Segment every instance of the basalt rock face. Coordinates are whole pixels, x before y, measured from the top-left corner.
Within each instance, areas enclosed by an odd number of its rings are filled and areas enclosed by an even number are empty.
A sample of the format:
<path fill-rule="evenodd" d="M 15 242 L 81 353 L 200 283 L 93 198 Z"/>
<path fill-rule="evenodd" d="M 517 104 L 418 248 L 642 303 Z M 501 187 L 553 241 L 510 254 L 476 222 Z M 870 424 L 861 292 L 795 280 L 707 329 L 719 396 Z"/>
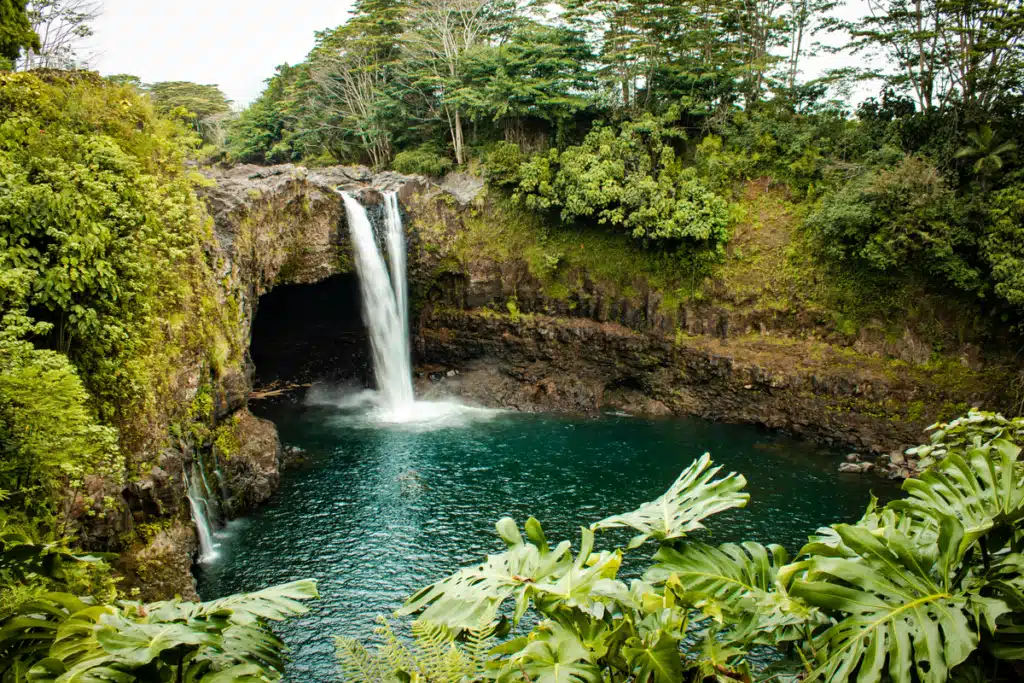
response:
<path fill-rule="evenodd" d="M 272 167 L 241 166 L 212 175 L 218 185 L 209 192 L 226 278 L 237 285 L 240 320 L 248 332 L 257 300 L 274 285 L 312 282 L 352 270 L 345 216 L 335 189 L 355 193 L 374 218 L 383 191 L 397 191 L 406 216 L 416 358 L 421 364 L 421 392 L 454 393 L 479 403 L 521 409 L 590 413 L 611 408 L 644 415 L 686 414 L 727 421 L 753 422 L 879 453 L 919 442 L 922 428 L 942 415 L 972 406 L 1002 408 L 999 377 L 979 374 L 981 366 L 968 349 L 963 355 L 967 374 L 949 382 L 944 369 L 927 370 L 931 349 L 909 329 L 899 341 L 864 329 L 854 343 L 839 344 L 829 327 L 799 313 L 733 311 L 726 300 L 669 304 L 667 295 L 640 276 L 618 282 L 584 270 L 566 274 L 569 290 L 552 291 L 537 274 L 537 259 L 522 253 L 474 247 L 466 238 L 477 224 L 477 240 L 509 217 L 498 212 L 478 179 L 456 175 L 438 183 L 392 173 L 374 175 L 365 168 L 335 168 L 313 171 L 288 165 Z"/>
<path fill-rule="evenodd" d="M 515 217 L 483 196 L 465 204 L 422 192 L 405 203 L 411 217 L 410 272 L 414 300 L 420 301 L 416 350 L 420 368 L 420 391 L 430 395 L 456 394 L 479 404 L 517 409 L 590 413 L 611 409 L 646 415 L 692 415 L 721 421 L 755 423 L 879 454 L 919 443 L 928 424 L 960 414 L 972 406 L 1009 410 L 1007 367 L 979 362 L 977 349 L 967 348 L 935 364 L 931 347 L 921 342 L 909 327 L 898 341 L 880 336 L 866 327 L 853 343 L 840 341 L 827 322 L 813 322 L 810 312 L 736 312 L 724 301 L 669 303 L 669 297 L 639 274 L 611 279 L 577 267 L 554 278 L 537 275 L 547 267 L 561 268 L 558 256 L 548 257 L 544 244 L 490 248 L 486 241 L 516 227 Z"/>
<path fill-rule="evenodd" d="M 228 491 L 228 511 L 233 514 L 244 512 L 255 507 L 269 499 L 279 485 L 282 450 L 275 425 L 268 420 L 257 418 L 244 409 L 233 416 L 230 424 L 234 439 L 238 444 L 238 450 L 227 459 L 225 471 Z"/>
<path fill-rule="evenodd" d="M 535 315 L 512 317 L 487 312 L 447 310 L 434 312 L 420 329 L 419 353 L 437 368 L 420 380 L 425 393 L 454 394 L 480 404 L 529 411 L 549 411 L 594 414 L 611 408 L 645 416 L 690 415 L 726 422 L 755 423 L 800 434 L 832 444 L 843 444 L 878 453 L 916 444 L 931 417 L 920 413 L 955 397 L 919 378 L 880 373 L 873 363 L 852 364 L 843 352 L 818 349 L 821 358 L 808 358 L 808 349 L 801 344 L 781 345 L 776 341 L 723 344 L 719 340 L 692 338 L 677 340 L 631 330 L 618 324 Z M 457 374 L 443 369 L 458 368 Z"/>

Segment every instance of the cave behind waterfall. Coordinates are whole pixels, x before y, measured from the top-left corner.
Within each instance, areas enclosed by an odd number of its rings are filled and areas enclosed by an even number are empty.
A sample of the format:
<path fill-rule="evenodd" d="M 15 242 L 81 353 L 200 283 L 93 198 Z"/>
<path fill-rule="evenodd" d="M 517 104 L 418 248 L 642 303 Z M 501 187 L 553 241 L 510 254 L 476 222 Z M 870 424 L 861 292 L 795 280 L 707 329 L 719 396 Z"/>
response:
<path fill-rule="evenodd" d="M 372 375 L 366 332 L 362 321 L 359 283 L 355 274 L 333 276 L 317 284 L 280 286 L 260 298 L 253 329 L 251 351 L 256 373 L 256 386 L 263 389 L 282 384 L 305 384 L 320 381 L 365 383 Z"/>

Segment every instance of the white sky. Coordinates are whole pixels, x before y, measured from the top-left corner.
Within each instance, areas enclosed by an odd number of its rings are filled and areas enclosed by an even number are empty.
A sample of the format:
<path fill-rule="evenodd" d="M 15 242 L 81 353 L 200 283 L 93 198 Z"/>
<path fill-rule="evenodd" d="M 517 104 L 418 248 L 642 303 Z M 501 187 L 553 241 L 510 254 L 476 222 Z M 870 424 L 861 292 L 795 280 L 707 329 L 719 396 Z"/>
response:
<path fill-rule="evenodd" d="M 276 66 L 284 62 L 293 63 L 303 60 L 313 46 L 315 31 L 337 26 L 347 19 L 352 0 L 146 0 L 103 0 L 104 13 L 94 24 L 95 35 L 89 40 L 89 47 L 96 55 L 89 65 L 104 75 L 127 73 L 138 76 L 145 82 L 179 80 L 218 85 L 237 106 L 247 104 L 259 94 Z"/>
<path fill-rule="evenodd" d="M 127 73 L 138 76 L 145 82 L 179 80 L 218 85 L 238 107 L 247 106 L 260 92 L 278 64 L 302 61 L 313 46 L 315 31 L 337 26 L 348 18 L 352 0 L 141 0 L 103 0 L 104 13 L 94 24 L 95 35 L 84 52 L 94 54 L 89 64 L 104 75 Z M 805 62 L 804 79 L 816 76 L 829 68 L 846 65 L 849 57 L 822 55 Z M 867 0 L 849 0 L 839 11 L 846 17 L 859 16 Z M 852 99 L 856 101 L 874 93 L 877 88 L 865 85 L 858 88 Z"/>

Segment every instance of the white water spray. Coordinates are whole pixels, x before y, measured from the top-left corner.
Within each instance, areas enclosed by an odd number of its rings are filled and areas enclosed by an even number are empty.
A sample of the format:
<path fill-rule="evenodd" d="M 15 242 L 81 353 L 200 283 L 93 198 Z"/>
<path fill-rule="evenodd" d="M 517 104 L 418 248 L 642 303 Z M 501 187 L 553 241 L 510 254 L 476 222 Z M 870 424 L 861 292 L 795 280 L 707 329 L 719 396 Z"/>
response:
<path fill-rule="evenodd" d="M 194 475 L 190 479 L 186 472 L 185 479 L 187 493 L 193 520 L 197 528 L 200 548 L 200 562 L 209 562 L 217 557 L 216 546 L 213 539 L 213 535 L 209 520 L 205 511 L 206 500 L 197 485 L 198 481 Z"/>
<path fill-rule="evenodd" d="M 356 267 L 359 278 L 363 303 L 363 313 L 370 339 L 373 362 L 382 407 L 395 421 L 402 421 L 411 411 L 414 403 L 407 318 L 405 259 L 405 242 L 396 197 L 392 214 L 391 193 L 386 198 L 388 217 L 388 242 L 392 263 L 392 271 L 390 275 L 380 251 L 366 210 L 355 198 L 346 193 L 342 193 L 354 247 Z"/>

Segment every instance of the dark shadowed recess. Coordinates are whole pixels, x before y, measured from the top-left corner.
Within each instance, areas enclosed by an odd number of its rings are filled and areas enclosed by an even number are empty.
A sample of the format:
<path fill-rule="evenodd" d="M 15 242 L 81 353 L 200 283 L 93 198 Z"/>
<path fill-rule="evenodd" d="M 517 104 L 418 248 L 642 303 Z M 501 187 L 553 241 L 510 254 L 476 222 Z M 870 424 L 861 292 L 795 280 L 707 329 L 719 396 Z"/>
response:
<path fill-rule="evenodd" d="M 317 284 L 280 286 L 260 298 L 253 328 L 251 352 L 255 367 L 257 388 L 266 388 L 276 384 L 303 384 L 319 381 L 364 383 L 372 374 L 369 361 L 367 337 L 361 316 L 359 284 L 355 274 L 333 276 Z"/>

